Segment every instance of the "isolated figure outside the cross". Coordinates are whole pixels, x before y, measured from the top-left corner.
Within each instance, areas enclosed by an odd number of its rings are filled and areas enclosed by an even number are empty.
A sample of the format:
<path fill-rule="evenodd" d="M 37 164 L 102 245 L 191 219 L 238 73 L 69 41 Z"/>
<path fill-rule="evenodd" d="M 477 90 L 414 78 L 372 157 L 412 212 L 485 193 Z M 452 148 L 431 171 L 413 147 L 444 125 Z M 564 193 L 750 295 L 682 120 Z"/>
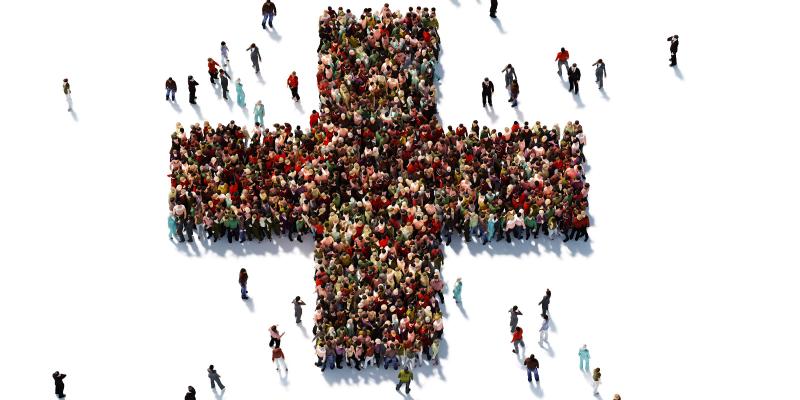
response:
<path fill-rule="evenodd" d="M 246 50 L 250 52 L 250 56 L 253 68 L 255 69 L 256 74 L 260 73 L 260 63 L 262 60 L 259 49 L 254 42 Z"/>
<path fill-rule="evenodd" d="M 277 325 L 272 325 L 269 330 L 270 334 L 270 338 L 269 347 L 280 347 L 281 339 L 285 334 L 285 332 L 283 333 L 279 333 L 277 327 Z"/>
<path fill-rule="evenodd" d="M 462 286 L 463 286 L 461 278 L 460 277 L 456 279 L 456 282 L 453 291 L 453 297 L 455 300 L 456 304 L 461 304 L 461 298 Z"/>
<path fill-rule="evenodd" d="M 515 305 L 508 311 L 510 314 L 510 330 L 512 333 L 516 330 L 518 323 L 518 316 L 523 315 L 523 314 L 519 309 L 517 305 Z"/>
<path fill-rule="evenodd" d="M 245 99 L 245 95 L 241 81 L 238 77 L 235 82 L 235 86 L 237 95 L 237 104 L 241 107 L 245 107 L 246 105 Z"/>
<path fill-rule="evenodd" d="M 483 107 L 486 107 L 487 103 L 491 107 L 493 107 L 492 101 L 492 97 L 494 90 L 494 86 L 487 76 L 482 83 L 482 99 Z"/>
<path fill-rule="evenodd" d="M 263 128 L 264 124 L 264 119 L 265 111 L 264 106 L 261 100 L 258 100 L 255 105 L 253 111 L 255 123 L 260 124 Z"/>
<path fill-rule="evenodd" d="M 302 310 L 302 306 L 305 306 L 306 304 L 301 298 L 300 296 L 296 296 L 292 302 L 294 306 L 294 314 L 297 325 L 301 323 Z"/>
<path fill-rule="evenodd" d="M 300 102 L 300 97 L 298 92 L 299 82 L 296 72 L 293 70 L 287 80 L 287 85 L 290 89 L 292 95 L 292 99 L 296 102 Z"/>
<path fill-rule="evenodd" d="M 590 354 L 586 344 L 584 344 L 579 350 L 578 354 L 580 361 L 579 368 L 583 371 L 587 373 L 589 372 L 590 368 L 589 364 L 590 360 Z"/>
<path fill-rule="evenodd" d="M 519 351 L 519 346 L 521 346 L 524 352 L 525 344 L 523 338 L 523 329 L 520 327 L 516 327 L 513 333 L 511 342 L 515 348 L 511 351 L 516 354 L 520 354 Z"/>
<path fill-rule="evenodd" d="M 239 274 L 239 279 L 238 279 L 241 291 L 241 297 L 243 300 L 247 300 L 249 298 L 247 294 L 248 294 L 247 285 L 249 277 L 247 272 L 245 268 L 241 268 Z"/>

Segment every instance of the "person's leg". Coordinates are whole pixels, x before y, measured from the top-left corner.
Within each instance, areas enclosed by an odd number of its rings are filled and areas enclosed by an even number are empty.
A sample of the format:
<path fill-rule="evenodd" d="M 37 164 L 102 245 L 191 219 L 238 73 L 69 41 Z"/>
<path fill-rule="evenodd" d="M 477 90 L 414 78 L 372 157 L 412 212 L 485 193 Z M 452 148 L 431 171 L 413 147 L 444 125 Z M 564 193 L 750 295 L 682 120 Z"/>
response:
<path fill-rule="evenodd" d="M 405 386 L 406 388 L 405 390 L 406 394 L 410 393 L 410 382 L 405 382 Z"/>
<path fill-rule="evenodd" d="M 527 374 L 527 378 L 528 382 L 531 382 L 532 380 L 531 374 L 531 370 L 528 368 L 526 368 Z"/>
<path fill-rule="evenodd" d="M 488 97 L 488 103 L 490 107 L 493 107 L 492 100 L 492 96 L 493 98 L 492 94 L 489 94 Z"/>
<path fill-rule="evenodd" d="M 487 95 L 482 93 L 482 103 L 483 107 L 486 107 Z"/>
<path fill-rule="evenodd" d="M 579 91 L 579 81 L 577 80 L 575 80 L 575 92 L 573 92 L 577 95 Z"/>
<path fill-rule="evenodd" d="M 270 27 L 271 29 L 273 26 L 273 22 L 274 14 L 271 13 L 267 15 L 269 15 L 269 19 L 268 24 Z"/>
<path fill-rule="evenodd" d="M 263 17 L 261 25 L 262 25 L 262 29 L 266 29 L 266 24 L 268 17 L 268 15 L 266 14 L 264 14 Z"/>
<path fill-rule="evenodd" d="M 396 391 L 399 391 L 402 385 L 402 382 L 398 382 L 398 384 L 396 386 Z"/>
<path fill-rule="evenodd" d="M 538 382 L 539 382 L 540 378 L 539 380 L 538 368 L 536 368 L 533 370 L 535 381 Z"/>

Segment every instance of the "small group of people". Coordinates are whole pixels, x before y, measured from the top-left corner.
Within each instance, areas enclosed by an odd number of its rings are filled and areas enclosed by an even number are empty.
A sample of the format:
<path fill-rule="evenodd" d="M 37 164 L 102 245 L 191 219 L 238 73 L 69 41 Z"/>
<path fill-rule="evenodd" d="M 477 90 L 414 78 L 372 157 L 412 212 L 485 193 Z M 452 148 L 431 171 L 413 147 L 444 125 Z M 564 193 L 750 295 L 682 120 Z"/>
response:
<path fill-rule="evenodd" d="M 555 61 L 557 62 L 557 73 L 561 78 L 563 75 L 562 70 L 562 66 L 566 67 L 568 78 L 569 86 L 568 90 L 576 95 L 579 93 L 579 82 L 581 78 L 581 72 L 576 63 L 569 64 L 569 52 L 563 46 L 556 55 Z M 599 59 L 591 66 L 595 67 L 595 76 L 598 89 L 603 90 L 603 82 L 607 75 L 604 61 Z"/>

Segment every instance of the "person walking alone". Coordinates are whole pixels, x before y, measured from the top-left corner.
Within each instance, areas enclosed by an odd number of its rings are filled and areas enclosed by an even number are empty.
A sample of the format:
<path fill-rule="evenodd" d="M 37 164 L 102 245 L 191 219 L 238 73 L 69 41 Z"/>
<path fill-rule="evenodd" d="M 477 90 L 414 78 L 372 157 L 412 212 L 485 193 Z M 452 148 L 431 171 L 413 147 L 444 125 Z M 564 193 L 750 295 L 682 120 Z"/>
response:
<path fill-rule="evenodd" d="M 289 87 L 292 94 L 292 99 L 296 102 L 300 102 L 300 97 L 298 93 L 299 80 L 295 71 L 293 71 L 290 75 L 287 80 L 287 86 Z"/>
<path fill-rule="evenodd" d="M 549 319 L 548 315 L 543 315 L 543 320 L 542 327 L 541 325 L 539 332 L 540 332 L 540 336 L 539 343 L 548 341 Z"/>
<path fill-rule="evenodd" d="M 557 74 L 562 77 L 562 71 L 561 69 L 562 65 L 569 71 L 569 66 L 568 62 L 569 58 L 569 53 L 563 46 L 558 54 L 557 52 L 556 58 L 558 69 Z"/>
<path fill-rule="evenodd" d="M 512 337 L 512 341 L 514 348 L 512 351 L 513 353 L 518 354 L 520 344 L 524 352 L 525 344 L 523 338 L 523 329 L 519 327 L 516 327 L 513 333 Z"/>
<path fill-rule="evenodd" d="M 583 371 L 588 373 L 590 369 L 589 364 L 590 358 L 590 354 L 586 344 L 584 344 L 579 350 L 578 354 L 580 361 L 579 368 Z"/>
<path fill-rule="evenodd" d="M 208 70 L 209 75 L 210 77 L 210 81 L 212 85 L 215 85 L 218 78 L 218 70 L 217 68 L 219 65 L 216 61 L 209 57 L 207 60 Z"/>
<path fill-rule="evenodd" d="M 244 108 L 246 105 L 245 99 L 245 95 L 241 81 L 238 77 L 235 82 L 235 87 L 237 95 L 237 103 L 240 107 Z"/>
<path fill-rule="evenodd" d="M 548 287 L 545 294 L 542 299 L 537 305 L 541 305 L 542 311 L 542 316 L 545 316 L 549 314 L 549 307 L 551 296 L 551 292 L 549 288 Z"/>
<path fill-rule="evenodd" d="M 667 41 L 670 42 L 670 55 L 671 53 L 670 62 L 670 67 L 677 66 L 677 54 L 679 42 L 677 34 L 672 36 L 668 37 Z"/>
<path fill-rule="evenodd" d="M 266 0 L 266 1 L 262 6 L 262 14 L 263 18 L 262 23 L 262 29 L 267 29 L 266 26 L 268 24 L 270 28 L 273 28 L 273 19 L 276 14 L 276 7 L 274 3 L 270 0 Z"/>
<path fill-rule="evenodd" d="M 196 104 L 196 98 L 197 100 L 196 92 L 196 88 L 199 84 L 193 77 L 192 75 L 189 75 L 188 78 L 189 98 L 190 104 Z"/>
<path fill-rule="evenodd" d="M 264 125 L 264 119 L 265 111 L 264 106 L 261 100 L 258 100 L 255 105 L 253 110 L 255 122 L 256 123 L 263 127 Z"/>
<path fill-rule="evenodd" d="M 184 400 L 196 400 L 196 391 L 192 386 L 188 386 L 186 396 L 185 394 Z"/>
<path fill-rule="evenodd" d="M 596 83 L 598 83 L 598 89 L 601 90 L 603 89 L 603 79 L 607 76 L 606 71 L 605 65 L 602 59 L 598 59 L 598 61 L 591 66 L 595 66 Z"/>
<path fill-rule="evenodd" d="M 519 87 L 518 82 L 515 78 L 512 83 L 510 87 L 511 102 L 512 102 L 511 106 L 513 108 L 517 107 L 518 103 Z"/>
<path fill-rule="evenodd" d="M 460 277 L 456 279 L 456 282 L 453 291 L 453 297 L 455 300 L 456 304 L 461 304 L 461 295 L 463 283 Z"/>
<path fill-rule="evenodd" d="M 485 109 L 488 100 L 488 106 L 493 107 L 492 102 L 492 97 L 494 90 L 494 86 L 487 76 L 482 83 L 482 100 L 483 106 Z"/>
<path fill-rule="evenodd" d="M 215 384 L 219 386 L 221 390 L 225 390 L 225 386 L 221 383 L 220 376 L 216 370 L 215 371 L 214 365 L 210 365 L 207 370 L 209 379 L 210 379 L 212 389 L 215 389 Z"/>
<path fill-rule="evenodd" d="M 576 63 L 573 63 L 571 68 L 568 69 L 569 91 L 572 92 L 574 87 L 574 94 L 577 95 L 579 90 L 579 81 L 581 77 L 581 73 L 579 68 L 578 68 Z"/>
<path fill-rule="evenodd" d="M 245 300 L 249 299 L 248 295 L 247 284 L 249 277 L 247 272 L 245 268 L 241 268 L 240 270 L 239 277 L 239 282 L 241 290 L 241 297 L 244 301 Z"/>
<path fill-rule="evenodd" d="M 220 82 L 222 89 L 222 94 L 224 99 L 228 101 L 228 96 L 229 90 L 228 88 L 230 75 L 229 77 L 228 73 L 223 69 L 219 69 L 220 78 Z"/>
<path fill-rule="evenodd" d="M 66 77 L 63 81 L 62 88 L 66 98 L 66 100 L 68 104 L 68 112 L 72 112 L 72 109 L 71 86 L 67 78 Z"/>
<path fill-rule="evenodd" d="M 538 383 L 540 379 L 538 374 L 539 362 L 532 353 L 525 361 L 524 363 L 526 367 L 527 371 L 527 378 L 528 382 L 532 382 L 532 373 L 536 382 Z"/>
<path fill-rule="evenodd" d="M 514 305 L 508 312 L 510 313 L 510 330 L 513 334 L 517 326 L 518 322 L 518 316 L 523 315 L 523 314 L 520 310 L 519 312 L 518 306 Z"/>
<path fill-rule="evenodd" d="M 598 389 L 601 382 L 601 373 L 599 368 L 595 368 L 593 371 L 592 377 L 593 383 L 593 393 L 596 397 L 599 394 Z"/>
<path fill-rule="evenodd" d="M 305 306 L 306 304 L 301 298 L 300 296 L 296 296 L 292 303 L 294 306 L 294 313 L 297 325 L 301 323 L 302 310 L 302 306 Z"/>
<path fill-rule="evenodd" d="M 276 366 L 276 370 L 280 372 L 280 368 L 283 367 L 286 372 L 288 372 L 288 368 L 285 361 L 285 356 L 282 350 L 278 344 L 272 351 L 272 360 Z"/>
<path fill-rule="evenodd" d="M 491 0 L 490 3 L 490 17 L 493 18 L 497 18 L 496 14 L 498 6 L 498 1 L 496 0 Z"/>
<path fill-rule="evenodd" d="M 246 50 L 250 52 L 250 56 L 253 68 L 255 69 L 256 74 L 260 74 L 260 63 L 262 59 L 260 53 L 259 49 L 254 42 Z"/>
<path fill-rule="evenodd" d="M 269 347 L 273 347 L 280 348 L 281 338 L 285 335 L 285 331 L 284 333 L 279 333 L 277 329 L 277 325 L 272 325 L 269 330 L 270 334 L 270 338 Z"/>
<path fill-rule="evenodd" d="M 222 65 L 223 67 L 227 67 L 229 63 L 229 49 L 227 46 L 225 41 L 221 41 L 220 48 L 221 59 Z"/>
<path fill-rule="evenodd" d="M 410 393 L 410 383 L 413 378 L 413 372 L 410 371 L 408 366 L 406 366 L 399 372 L 398 377 L 399 381 L 396 387 L 396 391 L 399 391 L 402 386 L 405 385 L 405 393 L 408 394 Z"/>
<path fill-rule="evenodd" d="M 170 97 L 172 102 L 176 101 L 175 100 L 175 96 L 177 89 L 177 84 L 173 79 L 172 77 L 169 77 L 166 82 L 165 84 L 166 94 L 165 100 L 170 101 Z"/>
<path fill-rule="evenodd" d="M 67 374 L 60 373 L 59 371 L 55 371 L 52 375 L 54 380 L 55 388 L 55 393 L 59 399 L 65 397 L 64 391 L 65 385 L 63 381 Z"/>

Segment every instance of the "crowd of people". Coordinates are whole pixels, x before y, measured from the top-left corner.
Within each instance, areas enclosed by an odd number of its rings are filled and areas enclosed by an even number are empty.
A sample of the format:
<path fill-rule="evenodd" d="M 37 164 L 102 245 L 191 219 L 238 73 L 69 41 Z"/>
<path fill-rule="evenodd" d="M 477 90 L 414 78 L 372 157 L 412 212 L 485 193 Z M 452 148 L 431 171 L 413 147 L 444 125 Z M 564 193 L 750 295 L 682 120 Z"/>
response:
<path fill-rule="evenodd" d="M 321 368 L 377 366 L 417 365 L 424 357 L 434 364 L 443 330 L 441 309 L 443 282 L 439 272 L 443 261 L 441 242 L 450 243 L 453 233 L 462 234 L 466 240 L 529 240 L 531 235 L 562 236 L 564 240 L 587 238 L 588 185 L 583 167 L 585 138 L 579 121 L 569 122 L 564 127 L 516 122 L 500 132 L 478 124 L 443 127 L 437 118 L 435 74 L 440 48 L 435 9 L 409 8 L 407 12 L 392 11 L 387 4 L 379 10 L 365 9 L 361 15 L 329 7 L 319 19 L 320 42 L 317 81 L 322 112 L 312 112 L 308 129 L 279 123 L 270 128 L 257 124 L 250 130 L 235 123 L 194 125 L 187 130 L 177 124 L 170 152 L 170 228 L 178 241 L 191 240 L 197 227 L 203 227 L 207 240 L 271 240 L 273 235 L 288 235 L 290 240 L 309 234 L 315 238 L 315 275 L 317 298 L 314 316 L 318 363 Z"/>

